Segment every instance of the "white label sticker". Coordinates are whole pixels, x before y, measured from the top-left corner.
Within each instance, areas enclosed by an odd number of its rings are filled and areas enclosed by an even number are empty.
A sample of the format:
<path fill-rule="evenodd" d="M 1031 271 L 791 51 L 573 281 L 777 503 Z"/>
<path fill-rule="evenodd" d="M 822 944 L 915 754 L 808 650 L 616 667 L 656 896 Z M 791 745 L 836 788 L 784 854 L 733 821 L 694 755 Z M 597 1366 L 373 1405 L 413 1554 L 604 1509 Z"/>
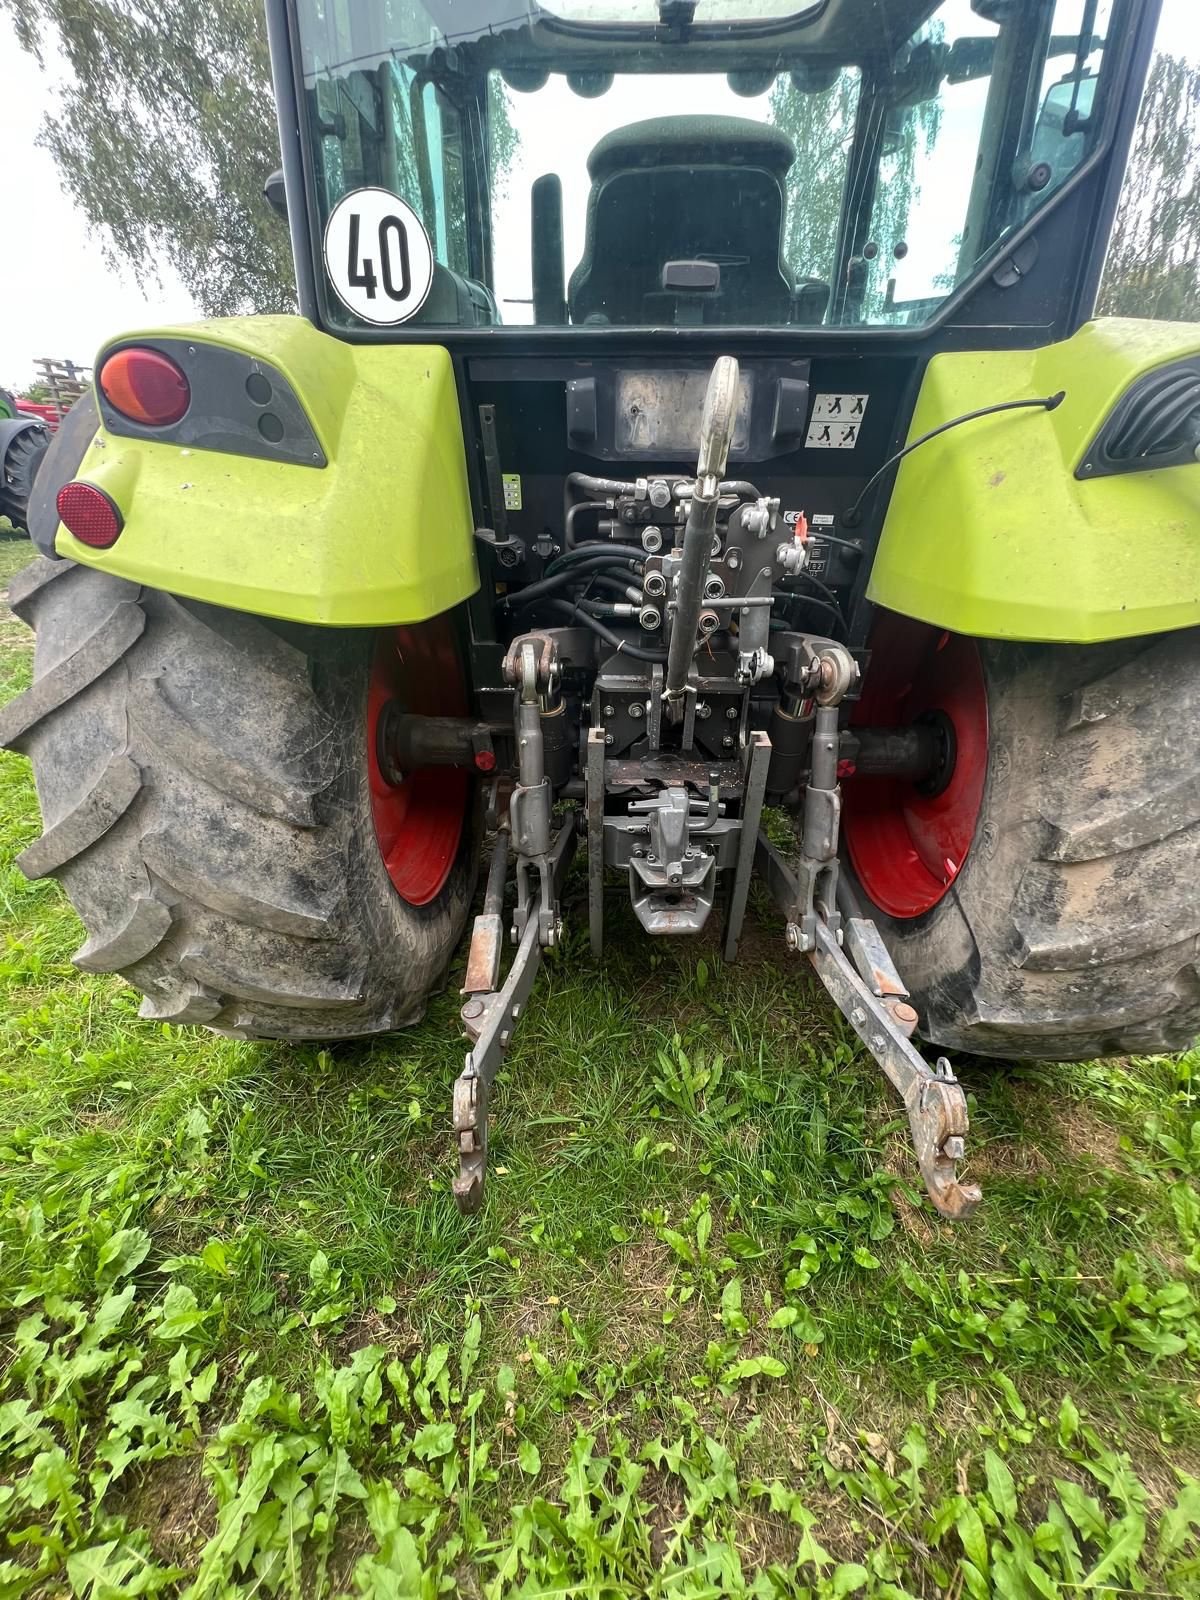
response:
<path fill-rule="evenodd" d="M 833 514 L 823 513 L 814 513 L 806 519 L 812 529 L 829 528 L 833 527 L 837 519 Z M 783 520 L 787 526 L 795 526 L 805 514 L 802 510 L 785 510 L 782 514 Z"/>
<path fill-rule="evenodd" d="M 869 394 L 819 393 L 815 398 L 811 421 L 816 422 L 835 420 L 846 422 L 861 422 L 864 416 Z"/>
<path fill-rule="evenodd" d="M 433 281 L 434 259 L 429 237 L 419 216 L 406 202 L 383 188 L 369 187 L 350 192 L 336 205 L 327 222 L 324 239 L 325 266 L 331 284 L 343 304 L 360 319 L 381 327 L 401 323 L 412 317 L 424 303 Z"/>
<path fill-rule="evenodd" d="M 814 420 L 810 423 L 805 443 L 808 449 L 853 449 L 857 442 L 861 424 L 857 422 L 842 422 L 835 419 L 820 421 Z"/>

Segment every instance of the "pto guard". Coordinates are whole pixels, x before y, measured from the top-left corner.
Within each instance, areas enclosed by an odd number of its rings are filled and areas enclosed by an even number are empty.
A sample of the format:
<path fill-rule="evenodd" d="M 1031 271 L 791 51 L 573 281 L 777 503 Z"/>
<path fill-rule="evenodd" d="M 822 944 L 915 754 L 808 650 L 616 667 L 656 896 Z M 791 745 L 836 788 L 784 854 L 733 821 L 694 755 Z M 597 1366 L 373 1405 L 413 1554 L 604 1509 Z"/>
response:
<path fill-rule="evenodd" d="M 353 346 L 321 333 L 301 317 L 225 318 L 181 328 L 141 330 L 122 339 L 154 345 L 157 338 L 228 347 L 279 371 L 299 398 L 328 461 L 321 467 L 117 435 L 100 426 L 75 475 L 107 492 L 123 512 L 125 528 L 112 548 L 101 551 L 84 546 L 59 525 L 56 553 L 139 583 L 199 601 L 285 620 L 339 627 L 400 625 L 420 621 L 453 608 L 478 588 L 463 433 L 450 357 L 442 346 Z"/>

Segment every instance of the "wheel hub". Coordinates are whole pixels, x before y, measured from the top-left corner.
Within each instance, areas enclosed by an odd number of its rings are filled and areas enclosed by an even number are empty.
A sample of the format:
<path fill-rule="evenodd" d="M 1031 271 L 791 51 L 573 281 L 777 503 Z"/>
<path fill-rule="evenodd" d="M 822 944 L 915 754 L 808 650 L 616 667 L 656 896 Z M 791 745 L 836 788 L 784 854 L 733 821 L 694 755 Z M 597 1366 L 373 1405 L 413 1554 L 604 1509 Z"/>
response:
<path fill-rule="evenodd" d="M 392 775 L 399 780 L 392 783 L 381 771 L 378 753 L 379 724 L 385 707 L 394 700 L 409 711 L 428 716 L 460 716 L 467 710 L 467 695 L 454 633 L 447 618 L 440 617 L 419 625 L 396 628 L 379 635 L 368 688 L 367 755 L 373 824 L 382 859 L 395 891 L 410 905 L 423 906 L 434 900 L 444 887 L 459 851 L 469 797 L 470 773 L 458 768 L 436 764 Z"/>
<path fill-rule="evenodd" d="M 974 837 L 986 780 L 988 737 L 986 686 L 976 641 L 887 613 L 881 614 L 871 637 L 872 663 L 853 721 L 878 727 L 934 726 L 943 755 L 929 775 L 916 782 L 896 777 L 853 774 L 845 782 L 843 829 L 850 860 L 865 892 L 880 909 L 896 918 L 914 918 L 932 909 L 945 895 L 964 865 Z"/>

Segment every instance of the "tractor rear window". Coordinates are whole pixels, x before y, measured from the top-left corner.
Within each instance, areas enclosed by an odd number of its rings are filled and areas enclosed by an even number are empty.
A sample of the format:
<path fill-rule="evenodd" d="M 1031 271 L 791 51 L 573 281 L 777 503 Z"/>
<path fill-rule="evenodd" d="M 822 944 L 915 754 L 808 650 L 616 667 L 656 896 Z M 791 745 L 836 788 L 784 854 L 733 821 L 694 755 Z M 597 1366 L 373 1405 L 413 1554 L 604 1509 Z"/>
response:
<path fill-rule="evenodd" d="M 1114 0 L 821 0 L 697 0 L 550 0 L 547 9 L 480 2 L 464 13 L 460 0 L 298 0 L 305 114 L 314 176 L 317 244 L 330 325 L 402 331 L 405 325 L 615 327 L 921 325 L 1035 209 L 1048 203 L 1094 148 L 1104 112 L 1104 66 Z"/>
<path fill-rule="evenodd" d="M 662 7 L 653 0 L 551 0 L 544 9 L 552 14 L 575 22 L 656 25 L 661 21 Z M 824 0 L 811 0 L 807 5 L 793 0 L 698 0 L 691 18 L 692 25 L 701 26 L 705 23 L 740 22 L 770 18 L 789 18 L 820 9 Z"/>
<path fill-rule="evenodd" d="M 536 92 L 514 91 L 496 73 L 491 96 L 506 107 L 510 154 L 491 189 L 495 292 L 504 323 L 564 320 L 562 305 L 539 306 L 533 292 L 538 257 L 561 259 L 566 317 L 573 323 L 629 325 L 715 321 L 778 325 L 822 316 L 834 265 L 860 74 L 850 67 L 819 92 L 798 91 L 786 76 L 751 94 L 730 85 L 728 74 L 615 76 L 601 95 L 583 99 L 568 78 L 554 73 Z M 561 194 L 562 236 L 540 226 L 539 198 L 548 176 Z"/>

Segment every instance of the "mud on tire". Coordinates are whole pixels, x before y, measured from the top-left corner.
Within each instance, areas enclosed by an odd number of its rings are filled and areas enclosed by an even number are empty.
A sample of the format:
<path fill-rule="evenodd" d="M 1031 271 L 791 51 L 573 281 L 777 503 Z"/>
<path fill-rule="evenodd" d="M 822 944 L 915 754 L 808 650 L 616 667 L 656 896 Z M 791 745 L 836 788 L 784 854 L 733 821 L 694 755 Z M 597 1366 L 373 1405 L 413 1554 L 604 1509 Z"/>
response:
<path fill-rule="evenodd" d="M 980 645 L 989 701 L 988 775 L 972 848 L 950 890 L 932 910 L 909 921 L 874 912 L 922 1016 L 922 1034 L 939 1045 L 1004 1058 L 1077 1059 L 1188 1048 L 1200 1033 L 1200 664 L 1200 629 L 1095 646 L 1030 646 L 991 642 Z"/>
<path fill-rule="evenodd" d="M 296 629 L 297 644 L 260 619 L 178 599 L 71 562 L 40 559 L 13 580 L 8 603 L 36 632 L 33 685 L 0 712 L 0 742 L 32 760 L 45 831 L 18 859 L 27 876 L 59 878 L 88 933 L 73 960 L 86 971 L 118 973 L 144 994 L 141 1015 L 258 1037 L 331 1040 L 398 1028 L 420 1019 L 428 992 L 440 982 L 465 921 L 473 882 L 476 837 L 469 818 L 449 878 L 429 905 L 412 907 L 395 892 L 377 848 L 369 800 L 365 729 L 372 634 Z"/>

